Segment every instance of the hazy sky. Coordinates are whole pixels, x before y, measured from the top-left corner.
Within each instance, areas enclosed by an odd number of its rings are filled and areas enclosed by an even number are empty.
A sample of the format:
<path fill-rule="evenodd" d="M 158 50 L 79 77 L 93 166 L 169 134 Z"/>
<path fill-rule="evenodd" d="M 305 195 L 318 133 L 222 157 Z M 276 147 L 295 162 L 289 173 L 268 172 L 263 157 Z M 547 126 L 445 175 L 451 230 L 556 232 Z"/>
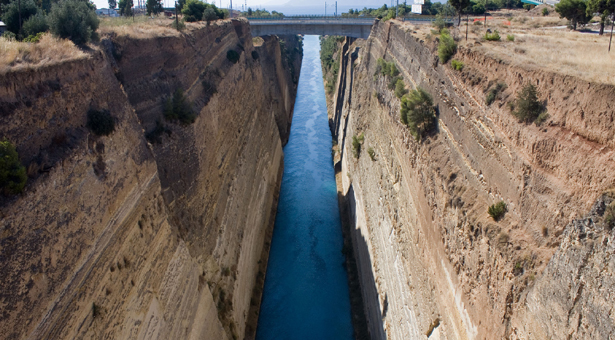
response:
<path fill-rule="evenodd" d="M 289 14 L 324 14 L 325 8 L 325 1 L 310 1 L 268 0 L 235 0 L 233 3 L 233 8 L 241 10 L 243 5 L 247 3 L 247 7 L 258 8 L 264 8 L 268 10 L 277 10 Z M 348 0 L 338 0 L 338 12 L 344 12 L 351 8 L 357 8 L 362 9 L 363 7 L 374 8 L 379 7 L 386 3 L 390 5 L 392 1 L 364 0 L 358 0 L 354 1 Z M 335 9 L 335 0 L 329 0 L 327 3 L 327 14 L 332 14 Z M 107 0 L 93 0 L 98 8 L 107 8 L 108 4 Z M 228 8 L 230 0 L 216 0 L 215 4 L 219 7 Z M 164 7 L 173 7 L 174 0 L 163 0 Z M 133 0 L 136 6 L 138 0 Z M 409 0 L 408 3 L 412 3 L 412 0 Z M 211 4 L 213 0 L 208 0 Z"/>

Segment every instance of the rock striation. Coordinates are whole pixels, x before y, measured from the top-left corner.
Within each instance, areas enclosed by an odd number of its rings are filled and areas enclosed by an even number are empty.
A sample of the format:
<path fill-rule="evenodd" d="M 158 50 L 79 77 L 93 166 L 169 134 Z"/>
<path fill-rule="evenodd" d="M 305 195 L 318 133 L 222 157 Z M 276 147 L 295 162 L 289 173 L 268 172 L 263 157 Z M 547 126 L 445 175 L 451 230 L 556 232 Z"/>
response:
<path fill-rule="evenodd" d="M 615 186 L 615 174 L 613 86 L 593 83 L 545 71 L 521 67 L 463 48 L 454 57 L 466 64 L 461 72 L 439 63 L 436 43 L 418 40 L 411 27 L 395 21 L 376 22 L 368 40 L 346 41 L 340 50 L 340 69 L 330 124 L 337 143 L 336 165 L 339 186 L 351 226 L 351 236 L 370 336 L 375 339 L 497 339 L 569 338 L 582 339 L 609 338 L 615 334 L 615 322 L 612 317 L 613 260 L 614 230 L 604 227 L 604 192 Z M 437 111 L 437 130 L 419 142 L 400 121 L 400 101 L 389 88 L 385 77 L 376 75 L 378 58 L 395 63 L 409 90 L 419 86 L 432 95 Z M 518 90 L 528 83 L 536 85 L 550 117 L 541 125 L 519 123 L 505 104 L 514 100 Z M 504 218 L 496 222 L 487 213 L 488 206 L 503 200 L 509 209 Z M 484 102 L 489 89 L 500 81 L 507 85 L 490 106 Z M 365 136 L 358 159 L 353 154 L 353 137 Z M 366 152 L 372 148 L 373 158 Z"/>
<path fill-rule="evenodd" d="M 9 71 L 0 80 L 0 136 L 15 144 L 30 177 L 23 194 L 0 201 L 0 339 L 73 339 L 77 338 L 142 339 L 234 339 L 244 337 L 250 307 L 260 304 L 257 281 L 263 274 L 262 257 L 266 259 L 283 167 L 283 141 L 287 141 L 296 91 L 290 64 L 299 71 L 301 40 L 297 37 L 284 37 L 284 44 L 300 52 L 289 55 L 278 37 L 268 37 L 261 46 L 254 47 L 247 20 L 224 20 L 211 25 L 191 24 L 182 34 L 168 28 L 148 34 L 109 33 L 103 36 L 100 46 L 83 58 L 40 68 Z M 180 88 L 196 113 L 195 123 L 186 125 L 163 118 L 164 103 Z M 96 136 L 86 127 L 89 110 L 108 111 L 115 119 L 115 131 L 108 136 Z M 235 64 L 226 57 L 229 50 L 237 51 L 240 59 Z"/>

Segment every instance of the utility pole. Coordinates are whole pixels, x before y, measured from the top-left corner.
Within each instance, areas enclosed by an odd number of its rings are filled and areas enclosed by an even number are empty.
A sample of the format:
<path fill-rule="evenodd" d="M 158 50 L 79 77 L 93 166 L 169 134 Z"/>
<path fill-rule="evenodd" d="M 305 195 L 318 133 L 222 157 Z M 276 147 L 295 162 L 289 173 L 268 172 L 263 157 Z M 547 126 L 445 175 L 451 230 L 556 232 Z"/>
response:
<path fill-rule="evenodd" d="M 337 19 L 337 0 L 335 3 L 335 16 Z"/>
<path fill-rule="evenodd" d="M 233 15 L 233 11 L 232 0 L 230 0 L 230 16 L 232 19 Z"/>
<path fill-rule="evenodd" d="M 325 2 L 325 19 L 326 17 L 326 8 L 327 10 L 326 0 Z"/>
<path fill-rule="evenodd" d="M 18 5 L 19 21 L 19 33 L 21 34 L 22 25 L 21 12 L 21 4 L 20 0 L 18 0 Z"/>
<path fill-rule="evenodd" d="M 610 53 L 612 37 L 613 35 L 613 27 L 615 24 L 615 14 L 612 21 L 611 35 L 610 33 L 610 36 L 608 52 Z"/>
<path fill-rule="evenodd" d="M 467 13 L 466 28 L 466 42 L 468 38 L 468 34 L 469 20 L 469 12 Z"/>
<path fill-rule="evenodd" d="M 179 30 L 178 18 L 178 14 L 177 12 L 178 4 L 176 0 L 175 5 L 175 9 L 176 25 L 176 29 Z"/>
<path fill-rule="evenodd" d="M 397 0 L 396 5 L 396 19 L 398 16 L 398 11 L 399 7 L 398 9 L 399 5 L 399 0 Z"/>

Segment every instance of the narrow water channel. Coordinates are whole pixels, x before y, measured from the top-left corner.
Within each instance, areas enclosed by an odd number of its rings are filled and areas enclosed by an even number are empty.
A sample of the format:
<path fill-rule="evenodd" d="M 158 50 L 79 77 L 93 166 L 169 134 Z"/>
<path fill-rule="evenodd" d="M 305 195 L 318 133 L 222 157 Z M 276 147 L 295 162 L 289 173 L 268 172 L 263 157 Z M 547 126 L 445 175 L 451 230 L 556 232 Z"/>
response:
<path fill-rule="evenodd" d="M 321 64 L 319 55 L 320 47 L 318 36 L 306 36 L 304 42 L 304 54 L 289 143 L 285 146 L 284 173 L 274 230 L 257 330 L 257 340 L 285 339 L 299 340 L 304 339 L 352 339 L 353 333 L 346 271 L 343 266 L 344 258 L 341 252 L 343 243 L 331 151 L 331 135 L 329 130 Z"/>

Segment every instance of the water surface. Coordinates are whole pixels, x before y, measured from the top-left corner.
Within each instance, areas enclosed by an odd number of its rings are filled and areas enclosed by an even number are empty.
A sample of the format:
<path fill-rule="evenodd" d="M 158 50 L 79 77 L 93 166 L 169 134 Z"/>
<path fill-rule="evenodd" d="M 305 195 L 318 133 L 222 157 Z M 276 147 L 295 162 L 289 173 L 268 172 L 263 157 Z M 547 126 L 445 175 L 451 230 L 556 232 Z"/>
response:
<path fill-rule="evenodd" d="M 304 42 L 304 54 L 290 138 L 285 148 L 284 171 L 278 208 L 273 235 L 257 332 L 256 340 L 285 339 L 299 340 L 303 339 L 318 340 L 330 339 L 343 340 L 353 338 L 347 277 L 343 264 L 344 258 L 341 252 L 343 242 L 337 200 L 336 187 L 331 155 L 331 136 L 328 124 L 326 104 L 319 51 L 319 40 L 317 36 L 306 36 Z"/>

